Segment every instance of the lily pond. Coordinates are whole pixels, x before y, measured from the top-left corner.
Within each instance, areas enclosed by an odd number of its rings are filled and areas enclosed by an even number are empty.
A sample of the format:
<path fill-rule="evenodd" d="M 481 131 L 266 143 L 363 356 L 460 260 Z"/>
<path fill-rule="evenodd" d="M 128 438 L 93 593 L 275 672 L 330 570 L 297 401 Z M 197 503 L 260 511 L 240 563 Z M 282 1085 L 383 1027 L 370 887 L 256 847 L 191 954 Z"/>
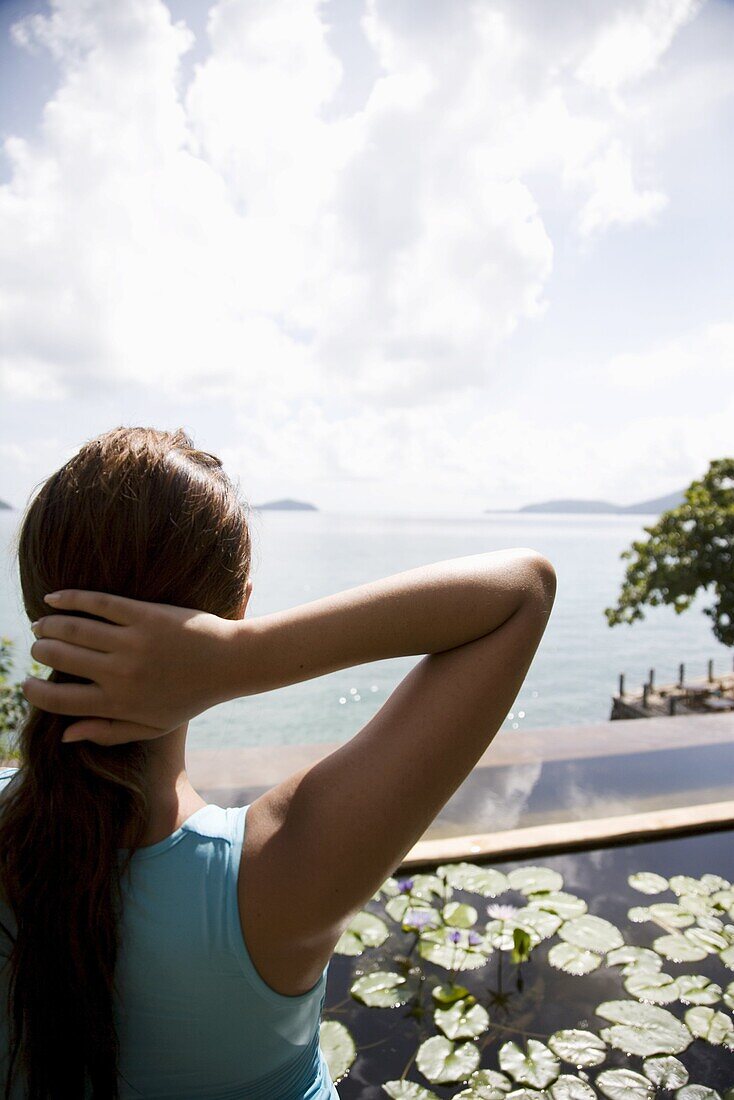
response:
<path fill-rule="evenodd" d="M 734 834 L 719 833 L 500 864 L 449 863 L 424 871 L 389 878 L 345 932 L 331 961 L 320 1040 L 341 1100 L 374 1100 L 386 1096 L 408 1100 L 595 1100 L 647 1100 L 657 1096 L 688 1100 L 734 1100 Z"/>

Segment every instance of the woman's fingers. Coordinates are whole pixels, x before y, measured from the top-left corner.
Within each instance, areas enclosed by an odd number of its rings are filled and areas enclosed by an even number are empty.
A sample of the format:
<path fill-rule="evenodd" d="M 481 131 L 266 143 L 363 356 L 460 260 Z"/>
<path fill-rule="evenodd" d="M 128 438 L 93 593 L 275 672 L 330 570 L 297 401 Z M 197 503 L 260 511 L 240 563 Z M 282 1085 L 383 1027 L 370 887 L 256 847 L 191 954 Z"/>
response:
<path fill-rule="evenodd" d="M 33 658 L 40 663 L 57 671 L 91 680 L 98 680 L 100 674 L 105 668 L 105 661 L 111 660 L 109 656 L 96 651 L 53 639 L 41 638 L 33 643 L 30 651 Z"/>
<path fill-rule="evenodd" d="M 78 646 L 104 653 L 112 652 L 119 645 L 122 632 L 119 627 L 94 620 L 79 617 L 52 614 L 41 618 L 32 624 L 31 629 L 37 639 L 54 638 Z"/>
<path fill-rule="evenodd" d="M 102 691 L 96 683 L 87 685 L 68 683 L 59 683 L 35 677 L 28 677 L 21 685 L 23 693 L 30 704 L 42 710 L 65 715 L 110 717 L 109 708 L 105 705 Z"/>
<path fill-rule="evenodd" d="M 46 602 L 55 609 L 79 611 L 98 616 L 121 625 L 127 625 L 134 620 L 139 609 L 144 606 L 144 602 L 102 592 L 84 590 L 68 589 L 48 594 L 44 597 Z"/>
<path fill-rule="evenodd" d="M 87 719 L 74 723 L 67 728 L 61 738 L 62 742 L 88 741 L 107 746 L 152 739 L 162 736 L 166 731 L 152 727 L 121 721 L 105 719 Z"/>

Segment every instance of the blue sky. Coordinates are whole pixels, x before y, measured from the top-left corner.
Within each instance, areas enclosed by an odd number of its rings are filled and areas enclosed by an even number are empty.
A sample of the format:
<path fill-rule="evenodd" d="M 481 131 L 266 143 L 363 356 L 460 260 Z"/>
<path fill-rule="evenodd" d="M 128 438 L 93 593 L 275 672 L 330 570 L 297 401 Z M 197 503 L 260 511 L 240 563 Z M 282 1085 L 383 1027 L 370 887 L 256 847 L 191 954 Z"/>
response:
<path fill-rule="evenodd" d="M 0 497 L 22 507 L 30 490 L 90 437 L 122 422 L 187 428 L 201 446 L 220 454 L 252 502 L 284 494 L 312 500 L 327 510 L 461 514 L 552 497 L 599 497 L 627 502 L 674 490 L 702 473 L 709 459 L 731 452 L 734 415 L 734 244 L 731 213 L 734 104 L 734 4 L 713 0 L 441 2 L 192 0 L 59 0 L 52 4 L 5 0 L 0 15 Z"/>

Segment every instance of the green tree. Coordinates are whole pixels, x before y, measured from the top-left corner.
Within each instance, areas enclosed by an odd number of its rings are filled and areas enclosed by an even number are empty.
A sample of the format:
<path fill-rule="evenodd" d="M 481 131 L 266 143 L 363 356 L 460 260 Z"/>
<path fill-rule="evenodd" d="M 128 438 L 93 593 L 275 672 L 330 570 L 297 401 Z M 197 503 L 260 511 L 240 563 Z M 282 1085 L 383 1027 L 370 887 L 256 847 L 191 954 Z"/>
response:
<path fill-rule="evenodd" d="M 703 611 L 711 618 L 715 637 L 725 645 L 734 646 L 734 457 L 713 460 L 702 480 L 693 482 L 685 492 L 685 502 L 678 507 L 664 512 L 653 526 L 644 528 L 650 538 L 634 542 L 621 556 L 629 561 L 617 606 L 604 611 L 610 626 L 644 619 L 643 606 L 672 605 L 678 614 L 690 606 L 699 590 L 712 593 L 713 603 Z"/>

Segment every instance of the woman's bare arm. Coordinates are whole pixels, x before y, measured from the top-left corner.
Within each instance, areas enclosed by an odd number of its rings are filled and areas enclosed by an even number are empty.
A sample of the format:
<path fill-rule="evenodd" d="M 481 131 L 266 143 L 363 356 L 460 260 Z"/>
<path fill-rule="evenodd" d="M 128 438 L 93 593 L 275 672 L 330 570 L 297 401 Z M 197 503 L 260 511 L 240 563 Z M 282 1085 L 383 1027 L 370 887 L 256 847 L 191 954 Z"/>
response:
<path fill-rule="evenodd" d="M 232 695 L 241 696 L 267 691 L 338 670 L 391 657 L 439 653 L 483 636 L 509 619 L 530 591 L 543 586 L 543 574 L 552 577 L 552 565 L 533 550 L 519 549 L 466 556 L 417 567 L 280 612 L 242 621 L 240 644 L 235 641 L 229 649 L 226 676 Z"/>
<path fill-rule="evenodd" d="M 109 744 L 162 735 L 215 704 L 313 678 L 335 670 L 396 656 L 439 653 L 479 638 L 507 621 L 531 594 L 546 590 L 554 578 L 551 564 L 533 550 L 519 549 L 467 556 L 418 567 L 283 611 L 232 622 L 199 611 L 137 601 L 108 594 L 71 590 L 60 592 L 52 606 L 63 613 L 45 616 L 34 625 L 33 657 L 46 665 L 92 682 L 58 684 L 32 677 L 25 681 L 24 692 L 31 703 L 44 709 L 87 719 L 73 725 L 67 733 Z M 106 623 L 80 617 L 79 612 L 103 617 Z"/>
<path fill-rule="evenodd" d="M 316 982 L 346 924 L 394 870 L 470 772 L 499 729 L 520 688 L 546 626 L 556 589 L 552 568 L 536 555 L 520 555 L 502 566 L 502 583 L 491 565 L 487 582 L 514 605 L 506 619 L 484 604 L 488 630 L 478 638 L 428 655 L 413 668 L 361 731 L 317 763 L 298 771 L 250 805 L 240 887 L 240 913 L 246 942 L 255 960 L 268 960 L 267 980 L 283 993 L 303 993 Z M 484 828 L 502 828 L 501 821 L 491 821 L 489 805 Z"/>

